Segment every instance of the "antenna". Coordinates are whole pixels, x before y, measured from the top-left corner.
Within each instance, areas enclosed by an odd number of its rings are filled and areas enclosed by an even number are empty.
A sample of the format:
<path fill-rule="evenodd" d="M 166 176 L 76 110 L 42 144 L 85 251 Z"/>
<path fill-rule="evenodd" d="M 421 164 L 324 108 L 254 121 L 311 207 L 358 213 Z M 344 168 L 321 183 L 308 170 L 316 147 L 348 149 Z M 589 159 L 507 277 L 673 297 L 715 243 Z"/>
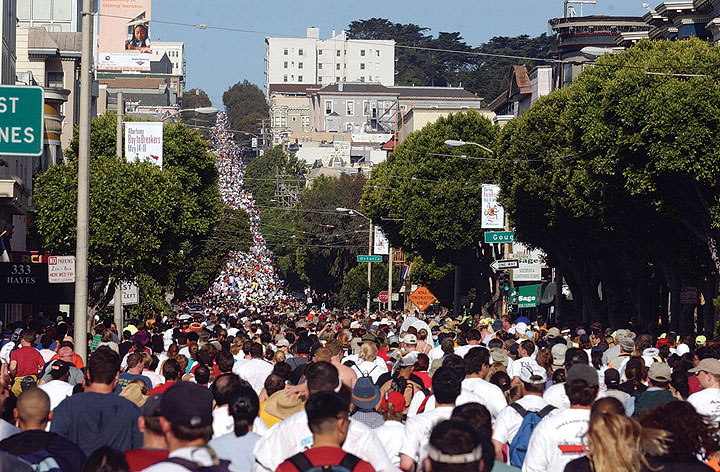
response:
<path fill-rule="evenodd" d="M 592 4 L 592 5 L 596 4 L 596 0 L 564 0 L 564 18 L 568 18 L 568 10 L 571 10 L 571 16 L 576 16 L 576 14 L 573 14 L 574 10 L 573 6 L 569 6 L 569 4 L 580 4 L 580 16 L 583 17 L 583 5 L 588 4 Z"/>

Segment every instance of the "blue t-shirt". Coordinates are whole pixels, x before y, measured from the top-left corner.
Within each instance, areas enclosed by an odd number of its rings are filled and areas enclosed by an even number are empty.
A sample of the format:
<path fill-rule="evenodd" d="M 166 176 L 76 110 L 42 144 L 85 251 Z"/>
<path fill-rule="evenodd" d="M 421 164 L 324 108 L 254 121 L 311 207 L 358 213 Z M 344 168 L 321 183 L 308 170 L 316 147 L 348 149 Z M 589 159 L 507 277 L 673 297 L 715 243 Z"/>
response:
<path fill-rule="evenodd" d="M 251 470 L 255 462 L 253 451 L 256 444 L 262 437 L 254 432 L 249 432 L 241 437 L 236 437 L 234 431 L 211 440 L 208 444 L 216 453 L 218 457 L 229 461 L 240 470 Z"/>
<path fill-rule="evenodd" d="M 137 422 L 141 410 L 133 403 L 117 395 L 91 392 L 84 392 L 69 397 L 64 400 L 55 408 L 51 425 L 51 431 L 59 434 L 79 446 L 87 456 L 100 447 L 106 445 L 121 451 L 140 448 L 143 442 L 143 437 L 138 428 Z"/>
<path fill-rule="evenodd" d="M 118 384 L 114 392 L 116 394 L 120 394 L 122 390 L 134 380 L 139 378 L 145 383 L 149 392 L 153 388 L 151 380 L 148 377 L 141 374 L 132 374 L 124 372 L 119 374 L 119 379 Z"/>

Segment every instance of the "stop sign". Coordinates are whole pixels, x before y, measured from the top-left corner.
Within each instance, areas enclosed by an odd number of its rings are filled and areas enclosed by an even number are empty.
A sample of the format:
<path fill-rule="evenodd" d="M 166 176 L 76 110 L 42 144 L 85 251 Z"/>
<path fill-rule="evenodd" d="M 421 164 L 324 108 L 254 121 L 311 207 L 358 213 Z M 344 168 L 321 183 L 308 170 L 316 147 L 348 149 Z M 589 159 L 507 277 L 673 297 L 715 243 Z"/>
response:
<path fill-rule="evenodd" d="M 388 301 L 388 292 L 386 291 L 381 291 L 378 296 L 379 301 L 382 303 L 387 303 Z"/>

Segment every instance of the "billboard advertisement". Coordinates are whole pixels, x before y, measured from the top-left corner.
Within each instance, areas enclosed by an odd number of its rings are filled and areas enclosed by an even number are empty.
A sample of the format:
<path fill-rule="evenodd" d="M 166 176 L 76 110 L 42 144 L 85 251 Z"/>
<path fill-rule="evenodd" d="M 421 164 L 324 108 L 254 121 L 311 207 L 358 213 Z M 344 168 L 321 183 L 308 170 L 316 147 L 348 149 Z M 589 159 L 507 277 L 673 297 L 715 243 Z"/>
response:
<path fill-rule="evenodd" d="M 98 70 L 131 71 L 149 71 L 151 58 L 151 37 L 150 24 L 151 0 L 99 0 Z"/>
<path fill-rule="evenodd" d="M 128 162 L 148 162 L 162 167 L 163 155 L 163 122 L 125 122 L 125 157 Z"/>
<path fill-rule="evenodd" d="M 380 255 L 389 255 L 389 243 L 385 235 L 379 226 L 374 226 L 374 249 L 373 254 Z"/>
<path fill-rule="evenodd" d="M 497 185 L 491 184 L 482 184 L 482 204 L 481 227 L 483 229 L 504 229 L 504 209 L 498 202 L 498 196 L 501 188 Z"/>

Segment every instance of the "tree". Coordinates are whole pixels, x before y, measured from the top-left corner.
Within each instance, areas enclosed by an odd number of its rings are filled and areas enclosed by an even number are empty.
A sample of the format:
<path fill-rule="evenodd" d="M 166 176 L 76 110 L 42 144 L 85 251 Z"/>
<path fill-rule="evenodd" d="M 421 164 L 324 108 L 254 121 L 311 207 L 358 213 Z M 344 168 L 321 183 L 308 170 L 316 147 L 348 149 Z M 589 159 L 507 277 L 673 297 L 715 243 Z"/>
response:
<path fill-rule="evenodd" d="M 191 109 L 205 107 L 212 107 L 212 102 L 204 90 L 198 88 L 194 88 L 184 92 L 181 102 L 181 108 L 186 109 Z M 210 115 L 192 112 L 187 112 L 180 115 L 180 120 L 187 125 L 212 127 L 214 123 L 214 118 Z"/>
<path fill-rule="evenodd" d="M 433 260 L 440 265 L 451 263 L 462 267 L 462 273 L 476 290 L 476 310 L 485 305 L 486 310 L 492 301 L 487 281 L 492 272 L 489 267 L 492 257 L 489 246 L 481 245 L 484 232 L 481 227 L 481 188 L 483 183 L 495 182 L 494 160 L 462 159 L 461 153 L 472 154 L 476 152 L 474 147 L 448 149 L 443 142 L 448 139 L 458 139 L 491 146 L 496 134 L 496 129 L 489 120 L 472 110 L 443 117 L 412 134 L 383 162 L 374 169 L 360 203 L 363 211 L 377 223 L 382 223 L 382 218 L 395 219 L 394 224 L 382 226 L 393 246 L 400 247 L 405 251 L 416 252 L 428 260 Z"/>
<path fill-rule="evenodd" d="M 213 269 L 208 269 L 208 260 L 198 265 L 198 258 L 221 219 L 222 212 L 214 157 L 206 152 L 207 144 L 197 133 L 181 125 L 165 125 L 164 130 L 164 169 L 145 163 L 129 163 L 115 157 L 115 114 L 107 113 L 93 120 L 91 131 L 89 267 L 90 281 L 89 308 L 91 315 L 104 307 L 113 294 L 113 282 L 130 281 L 141 275 L 149 276 L 166 292 L 188 295 L 194 290 L 207 287 L 225 262 L 217 260 Z M 36 177 L 34 200 L 37 210 L 33 230 L 40 249 L 54 254 L 74 254 L 77 187 L 77 154 L 78 140 L 77 131 L 67 152 L 69 163 L 52 167 Z"/>
<path fill-rule="evenodd" d="M 367 278 L 367 264 L 359 264 L 354 267 L 345 273 L 342 279 L 342 287 L 338 297 L 336 297 L 341 306 L 353 309 L 362 309 L 366 308 L 368 287 Z M 388 291 L 388 267 L 387 263 L 372 263 L 371 268 L 371 279 L 370 292 L 371 300 L 377 298 L 380 291 Z M 398 276 L 398 271 L 394 267 L 393 284 L 393 291 L 398 291 L 402 283 Z"/>
<path fill-rule="evenodd" d="M 260 127 L 259 123 L 263 120 L 267 119 L 269 112 L 269 107 L 264 94 L 257 86 L 246 80 L 242 82 L 238 82 L 227 90 L 223 95 L 223 100 L 228 116 L 229 127 L 234 130 L 245 131 L 250 133 L 257 134 Z"/>

